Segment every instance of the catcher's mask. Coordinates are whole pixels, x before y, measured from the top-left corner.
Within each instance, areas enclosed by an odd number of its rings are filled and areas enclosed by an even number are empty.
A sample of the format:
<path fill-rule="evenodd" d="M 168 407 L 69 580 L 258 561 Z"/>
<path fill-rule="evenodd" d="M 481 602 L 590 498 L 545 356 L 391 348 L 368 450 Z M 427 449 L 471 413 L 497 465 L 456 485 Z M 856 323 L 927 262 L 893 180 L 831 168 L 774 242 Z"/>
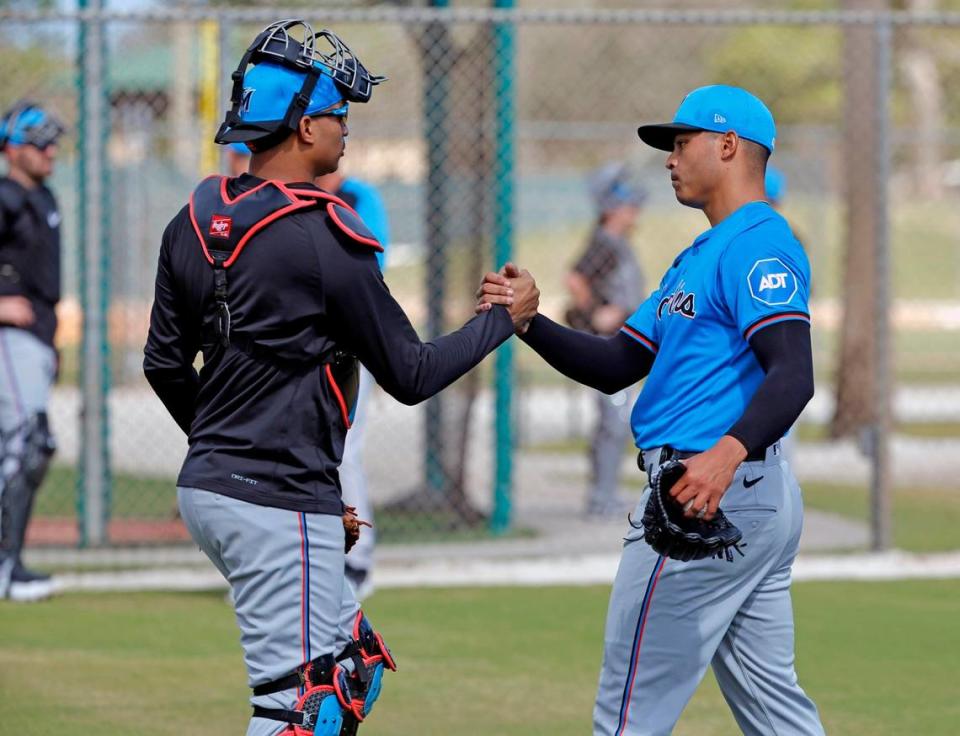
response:
<path fill-rule="evenodd" d="M 10 108 L 0 121 L 0 151 L 8 145 L 31 145 L 42 150 L 56 143 L 66 129 L 62 123 L 54 116 L 35 103 L 28 100 L 20 100 Z"/>
<path fill-rule="evenodd" d="M 265 150 L 280 142 L 297 127 L 302 116 L 323 115 L 345 116 L 350 102 L 365 103 L 371 98 L 373 87 L 385 81 L 386 77 L 371 74 L 341 39 L 331 31 L 325 29 L 316 34 L 308 22 L 298 19 L 276 21 L 264 29 L 248 47 L 232 77 L 231 107 L 215 138 L 217 144 L 244 142 L 255 152 Z M 329 50 L 323 51 L 317 47 L 318 42 L 327 43 Z M 293 37 L 302 35 L 302 40 Z"/>

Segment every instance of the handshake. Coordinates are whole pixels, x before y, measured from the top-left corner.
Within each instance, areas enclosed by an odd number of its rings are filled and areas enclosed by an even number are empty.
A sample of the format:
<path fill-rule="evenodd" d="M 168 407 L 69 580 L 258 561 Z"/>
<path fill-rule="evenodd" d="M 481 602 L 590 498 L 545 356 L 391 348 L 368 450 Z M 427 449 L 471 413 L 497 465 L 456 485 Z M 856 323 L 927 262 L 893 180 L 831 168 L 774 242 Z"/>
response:
<path fill-rule="evenodd" d="M 497 273 L 489 272 L 484 277 L 476 293 L 477 301 L 475 308 L 476 315 L 492 309 L 495 304 L 505 306 L 512 319 L 515 333 L 520 336 L 525 333 L 538 310 L 540 293 L 532 276 L 527 270 L 521 270 L 514 264 L 509 262 Z"/>

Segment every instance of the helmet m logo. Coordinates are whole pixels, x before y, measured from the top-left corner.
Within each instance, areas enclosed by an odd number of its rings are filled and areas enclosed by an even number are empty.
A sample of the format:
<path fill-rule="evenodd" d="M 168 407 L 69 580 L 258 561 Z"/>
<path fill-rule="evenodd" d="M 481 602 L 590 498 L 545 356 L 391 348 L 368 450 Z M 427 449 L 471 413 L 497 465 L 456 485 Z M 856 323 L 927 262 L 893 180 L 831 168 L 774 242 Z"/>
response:
<path fill-rule="evenodd" d="M 249 110 L 252 96 L 256 90 L 250 87 L 245 87 L 242 92 L 240 108 L 241 113 L 249 113 Z"/>

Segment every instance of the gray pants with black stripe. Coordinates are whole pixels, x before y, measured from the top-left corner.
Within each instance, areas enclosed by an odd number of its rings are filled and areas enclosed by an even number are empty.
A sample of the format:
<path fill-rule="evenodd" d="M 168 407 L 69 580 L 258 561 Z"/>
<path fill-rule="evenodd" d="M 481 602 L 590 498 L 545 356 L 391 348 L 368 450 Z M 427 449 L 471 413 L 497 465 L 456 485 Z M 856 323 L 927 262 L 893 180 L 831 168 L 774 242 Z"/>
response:
<path fill-rule="evenodd" d="M 300 664 L 325 654 L 339 654 L 351 640 L 353 622 L 359 607 L 349 586 L 344 581 L 344 531 L 340 516 L 301 513 L 256 505 L 204 490 L 180 487 L 177 492 L 181 515 L 192 537 L 230 583 L 250 687 L 271 682 L 293 672 Z M 251 704 L 269 708 L 292 709 L 301 693 L 295 688 L 268 695 L 251 697 Z M 284 722 L 252 717 L 246 736 L 277 736 L 286 726 Z"/>
<path fill-rule="evenodd" d="M 30 429 L 38 414 L 46 412 L 56 370 L 56 353 L 52 348 L 26 330 L 10 327 L 0 327 L 0 459 L 0 582 L 0 599 L 7 593 L 14 567 L 19 563 L 26 532 L 32 513 L 34 499 L 45 472 L 46 459 L 41 470 L 24 466 L 30 466 Z"/>
<path fill-rule="evenodd" d="M 801 492 L 778 447 L 768 451 L 766 461 L 742 463 L 720 506 L 745 537 L 744 558 L 735 554 L 733 563 L 718 559 L 683 562 L 658 556 L 642 538 L 642 530 L 629 528 L 612 592 L 605 631 L 603 661 L 594 713 L 595 736 L 668 736 L 710 665 L 742 732 L 751 736 L 818 736 L 824 733 L 815 705 L 799 686 L 794 666 L 794 628 L 790 589 L 792 564 L 797 553 L 803 518 Z M 659 450 L 643 453 L 649 471 L 655 471 Z M 650 489 L 646 489 L 632 518 L 640 519 Z"/>

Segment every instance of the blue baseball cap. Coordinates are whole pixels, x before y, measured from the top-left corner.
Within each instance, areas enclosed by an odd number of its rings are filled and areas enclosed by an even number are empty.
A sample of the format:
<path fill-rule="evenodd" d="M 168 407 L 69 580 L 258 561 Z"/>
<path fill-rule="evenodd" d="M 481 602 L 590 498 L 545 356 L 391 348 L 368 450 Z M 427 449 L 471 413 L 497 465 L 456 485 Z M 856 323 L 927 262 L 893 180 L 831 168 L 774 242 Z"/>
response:
<path fill-rule="evenodd" d="M 254 66 L 246 72 L 243 81 L 243 95 L 239 113 L 241 124 L 263 124 L 283 121 L 292 99 L 302 87 L 307 74 L 276 63 L 265 61 Z M 325 111 L 337 115 L 347 115 L 348 104 L 328 71 L 317 64 L 321 72 L 303 114 L 308 117 Z M 240 142 L 251 141 L 263 136 L 263 130 L 253 127 L 248 130 L 238 127 L 223 136 L 223 142 Z"/>
<path fill-rule="evenodd" d="M 780 170 L 772 166 L 768 165 L 766 169 L 764 184 L 765 190 L 765 197 L 769 202 L 774 203 L 782 199 L 786 192 L 786 178 Z"/>
<path fill-rule="evenodd" d="M 759 144 L 772 153 L 775 145 L 776 133 L 774 119 L 770 111 L 760 99 L 744 89 L 726 85 L 710 85 L 693 90 L 683 99 L 671 123 L 645 125 L 638 128 L 638 135 L 648 145 L 661 150 L 672 151 L 676 134 L 686 131 L 707 131 L 721 133 L 732 131 L 742 138 Z"/>

